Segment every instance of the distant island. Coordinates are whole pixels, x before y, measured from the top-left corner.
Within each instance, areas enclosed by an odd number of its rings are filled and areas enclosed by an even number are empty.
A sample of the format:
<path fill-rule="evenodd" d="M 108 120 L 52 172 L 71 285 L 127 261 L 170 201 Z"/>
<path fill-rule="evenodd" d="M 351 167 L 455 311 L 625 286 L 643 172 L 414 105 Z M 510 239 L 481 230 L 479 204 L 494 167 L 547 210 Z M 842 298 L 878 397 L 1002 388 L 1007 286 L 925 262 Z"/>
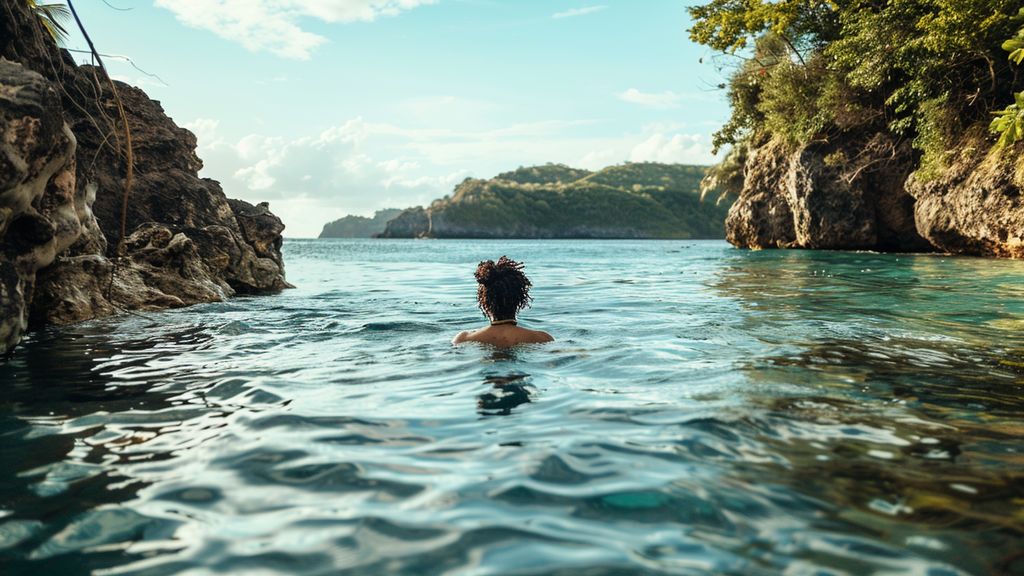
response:
<path fill-rule="evenodd" d="M 428 206 L 407 209 L 388 221 L 379 237 L 388 238 L 611 238 L 724 239 L 724 222 L 729 206 L 700 200 L 700 183 L 707 170 L 704 166 L 651 163 L 625 163 L 594 172 L 557 164 L 521 168 L 500 174 L 491 179 L 466 179 L 456 187 L 451 195 L 434 201 Z"/>
<path fill-rule="evenodd" d="M 384 232 L 388 222 L 404 211 L 400 209 L 391 208 L 376 211 L 372 218 L 353 215 L 349 215 L 337 220 L 325 224 L 318 238 L 369 238 Z"/>

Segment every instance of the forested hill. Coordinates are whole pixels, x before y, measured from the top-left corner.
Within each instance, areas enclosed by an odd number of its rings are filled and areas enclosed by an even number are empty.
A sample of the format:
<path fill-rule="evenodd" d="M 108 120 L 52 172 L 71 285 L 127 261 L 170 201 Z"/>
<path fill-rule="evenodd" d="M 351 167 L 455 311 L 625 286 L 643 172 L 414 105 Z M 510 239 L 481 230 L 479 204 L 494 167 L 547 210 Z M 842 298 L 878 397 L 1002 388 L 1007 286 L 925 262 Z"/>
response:
<path fill-rule="evenodd" d="M 381 233 L 385 230 L 387 222 L 399 215 L 403 211 L 400 209 L 383 209 L 376 212 L 372 218 L 350 215 L 325 224 L 318 238 L 369 238 Z"/>
<path fill-rule="evenodd" d="M 515 238 L 723 238 L 727 206 L 701 200 L 699 187 L 707 167 L 650 163 L 627 163 L 592 172 L 555 164 L 523 168 L 503 173 L 492 179 L 467 179 L 458 185 L 450 196 L 434 201 L 428 208 L 410 208 L 389 223 L 382 237 Z"/>

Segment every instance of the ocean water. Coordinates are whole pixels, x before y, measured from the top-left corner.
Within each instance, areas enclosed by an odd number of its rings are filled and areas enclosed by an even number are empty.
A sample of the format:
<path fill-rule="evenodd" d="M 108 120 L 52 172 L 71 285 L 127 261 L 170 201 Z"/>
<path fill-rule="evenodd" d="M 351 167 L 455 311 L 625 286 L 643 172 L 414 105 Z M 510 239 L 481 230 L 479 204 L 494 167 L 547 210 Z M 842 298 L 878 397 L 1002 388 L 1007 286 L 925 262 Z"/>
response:
<path fill-rule="evenodd" d="M 34 334 L 0 372 L 0 574 L 572 574 L 1024 574 L 1024 263 L 930 255 L 735 250 L 721 241 L 288 241 L 284 245 L 289 279 L 299 287 L 283 294 L 110 319 Z M 556 343 L 508 350 L 448 344 L 456 331 L 481 324 L 472 274 L 476 261 L 505 254 L 526 261 L 536 300 L 522 323 L 554 334 Z"/>

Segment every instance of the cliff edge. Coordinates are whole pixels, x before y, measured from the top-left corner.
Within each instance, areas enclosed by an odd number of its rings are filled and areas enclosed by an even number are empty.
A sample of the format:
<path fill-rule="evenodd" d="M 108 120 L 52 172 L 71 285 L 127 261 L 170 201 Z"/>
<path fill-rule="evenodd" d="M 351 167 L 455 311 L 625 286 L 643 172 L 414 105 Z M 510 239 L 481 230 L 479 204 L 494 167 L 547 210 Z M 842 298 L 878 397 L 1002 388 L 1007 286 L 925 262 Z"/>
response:
<path fill-rule="evenodd" d="M 126 164 L 119 113 L 103 71 L 87 66 L 77 67 L 67 53 L 59 50 L 33 13 L 21 2 L 4 3 L 0 25 L 0 235 L 0 354 L 12 350 L 28 327 L 71 323 L 134 309 L 151 310 L 221 300 L 236 294 L 272 293 L 287 287 L 280 250 L 284 225 L 265 206 L 227 199 L 218 182 L 197 176 L 203 164 L 195 154 L 196 137 L 167 117 L 160 105 L 138 89 L 116 81 L 133 138 L 135 176 L 128 200 L 123 254 L 118 255 Z"/>
<path fill-rule="evenodd" d="M 917 230 L 914 217 L 915 199 L 904 187 L 913 168 L 913 153 L 908 143 L 900 143 L 883 132 L 866 137 L 839 139 L 835 143 L 817 142 L 802 146 L 794 151 L 778 140 L 771 139 L 749 151 L 745 165 L 743 187 L 726 220 L 727 240 L 736 246 L 750 248 L 862 249 L 909 252 L 932 250 L 931 246 Z"/>
<path fill-rule="evenodd" d="M 749 151 L 744 169 L 744 186 L 726 218 L 727 241 L 740 248 L 792 248 L 918 252 L 938 251 L 956 254 L 1024 259 L 1024 161 L 1024 144 L 1009 150 L 994 150 L 980 129 L 973 130 L 950 152 L 946 167 L 936 176 L 914 171 L 914 155 L 908 144 L 896 144 L 892 137 L 882 132 L 867 140 L 855 138 L 838 139 L 836 144 L 811 143 L 794 151 L 773 139 Z"/>

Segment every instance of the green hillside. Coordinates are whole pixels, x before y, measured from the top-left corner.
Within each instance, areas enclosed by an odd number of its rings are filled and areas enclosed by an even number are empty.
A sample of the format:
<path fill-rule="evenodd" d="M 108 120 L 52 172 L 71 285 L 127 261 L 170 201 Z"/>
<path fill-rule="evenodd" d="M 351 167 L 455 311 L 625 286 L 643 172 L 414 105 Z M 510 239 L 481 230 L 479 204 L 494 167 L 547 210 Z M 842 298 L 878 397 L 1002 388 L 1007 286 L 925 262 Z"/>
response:
<path fill-rule="evenodd" d="M 385 230 L 387 222 L 399 215 L 403 211 L 400 209 L 386 209 L 377 211 L 372 218 L 350 215 L 326 224 L 318 238 L 368 238 L 381 233 Z"/>
<path fill-rule="evenodd" d="M 506 172 L 491 180 L 467 179 L 458 185 L 450 197 L 436 200 L 427 208 L 410 209 L 388 224 L 384 237 L 573 238 L 723 238 L 726 206 L 700 200 L 699 186 L 707 167 L 650 163 L 630 163 L 607 168 L 593 173 L 552 164 Z"/>
<path fill-rule="evenodd" d="M 591 174 L 588 170 L 572 168 L 563 164 L 556 164 L 551 163 L 540 166 L 520 167 L 515 170 L 498 174 L 495 179 L 507 180 L 523 184 L 564 184 L 573 182 Z"/>

